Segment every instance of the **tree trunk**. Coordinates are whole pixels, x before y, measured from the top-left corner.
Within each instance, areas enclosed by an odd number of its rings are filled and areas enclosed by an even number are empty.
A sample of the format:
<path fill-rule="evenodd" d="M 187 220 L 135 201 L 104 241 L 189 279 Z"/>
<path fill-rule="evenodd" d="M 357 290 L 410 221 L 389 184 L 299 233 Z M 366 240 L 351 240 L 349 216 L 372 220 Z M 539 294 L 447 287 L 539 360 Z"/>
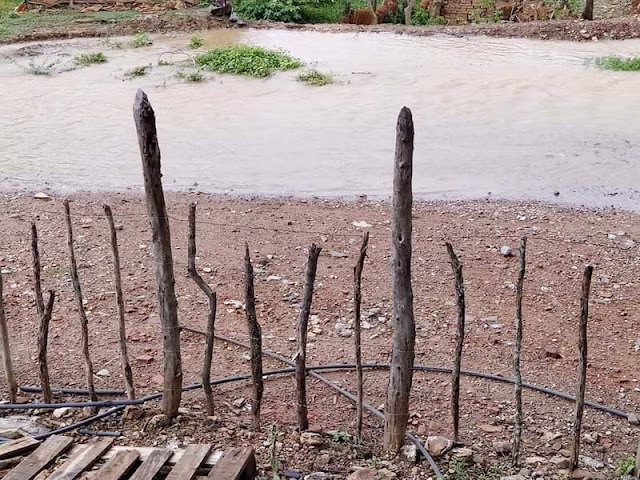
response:
<path fill-rule="evenodd" d="M 409 400 L 412 381 L 412 370 L 414 361 L 415 330 L 411 276 L 412 234 L 412 169 L 414 130 L 411 111 L 405 107 L 400 112 L 397 125 L 395 164 L 393 187 L 392 252 L 393 324 L 393 345 L 385 410 L 384 446 L 387 451 L 397 453 L 404 443 L 409 411 Z"/>
<path fill-rule="evenodd" d="M 515 418 L 514 431 L 512 450 L 512 463 L 514 467 L 518 467 L 522 432 L 523 413 L 522 410 L 522 380 L 520 368 L 520 360 L 523 334 L 522 303 L 524 280 L 526 264 L 526 237 L 522 237 L 520 247 L 520 254 L 519 271 L 516 292 L 516 336 L 514 348 L 514 361 L 515 397 L 516 414 Z"/>
<path fill-rule="evenodd" d="M 405 18 L 405 25 L 411 25 L 412 15 L 413 10 L 416 2 L 416 0 L 409 0 L 407 5 L 404 10 Z"/>
<path fill-rule="evenodd" d="M 90 400 L 94 402 L 99 401 L 96 394 L 93 376 L 93 367 L 89 350 L 88 327 L 88 321 L 86 316 L 82 293 L 77 268 L 77 264 L 75 256 L 74 247 L 73 233 L 70 213 L 69 200 L 64 200 L 65 219 L 67 232 L 67 242 L 69 253 L 69 261 L 70 273 L 80 321 L 81 333 L 81 347 L 85 365 L 85 371 Z M 93 414 L 97 413 L 97 407 L 90 408 Z"/>
<path fill-rule="evenodd" d="M 580 451 L 580 439 L 586 387 L 587 365 L 587 336 L 588 306 L 592 273 L 594 268 L 589 264 L 585 269 L 583 278 L 581 302 L 581 311 L 579 329 L 579 353 L 578 376 L 578 385 L 576 397 L 576 405 L 574 418 L 572 448 L 569 468 L 571 472 L 578 468 L 579 455 Z"/>
<path fill-rule="evenodd" d="M 371 13 L 372 14 L 373 24 L 378 24 L 379 20 L 376 13 L 376 9 L 375 0 L 367 0 L 368 6 Z"/>
<path fill-rule="evenodd" d="M 255 431 L 260 431 L 260 418 L 261 402 L 264 390 L 262 374 L 263 374 L 262 353 L 262 332 L 261 327 L 257 320 L 255 301 L 254 280 L 254 274 L 251 262 L 248 244 L 245 244 L 245 273 L 244 277 L 245 285 L 245 295 L 246 315 L 248 326 L 248 332 L 250 341 L 251 361 L 251 366 L 253 381 L 253 400 L 251 408 L 253 427 Z"/>
<path fill-rule="evenodd" d="M 9 402 L 15 404 L 17 401 L 17 385 L 14 374 L 10 349 L 10 341 L 8 328 L 4 309 L 3 292 L 3 282 L 2 275 L 0 272 L 0 336 L 1 340 L 0 349 L 0 353 L 2 357 L 4 370 L 9 392 Z"/>
<path fill-rule="evenodd" d="M 158 143 L 154 111 L 146 95 L 142 90 L 138 90 L 133 110 L 142 162 L 148 215 L 152 231 L 155 272 L 159 312 L 163 335 L 164 363 L 164 382 L 162 411 L 170 418 L 177 416 L 181 398 L 183 377 L 180 348 L 180 330 L 177 311 L 177 301 L 174 288 L 175 284 L 169 224 L 161 180 L 161 157 Z"/>
<path fill-rule="evenodd" d="M 594 0 L 586 0 L 585 6 L 583 11 L 582 18 L 585 20 L 593 20 L 594 6 Z"/>
<path fill-rule="evenodd" d="M 106 204 L 103 206 L 108 225 L 112 250 L 113 262 L 114 281 L 116 294 L 116 304 L 119 321 L 119 340 L 121 363 L 125 380 L 128 399 L 135 399 L 135 390 L 132 369 L 130 364 L 127 350 L 125 320 L 125 312 L 121 276 L 121 271 L 117 236 L 111 208 Z"/>
<path fill-rule="evenodd" d="M 361 345 L 361 326 L 360 322 L 361 308 L 361 287 L 362 273 L 367 251 L 369 236 L 367 231 L 363 237 L 358 260 L 354 268 L 354 329 L 355 351 L 355 356 L 357 379 L 356 425 L 356 439 L 360 444 L 362 440 L 363 406 L 363 375 Z"/>
<path fill-rule="evenodd" d="M 318 245 L 313 244 L 309 247 L 307 270 L 301 309 L 298 319 L 297 328 L 296 376 L 297 392 L 297 409 L 298 425 L 301 432 L 308 429 L 308 416 L 306 394 L 306 357 L 307 329 L 313 295 L 318 259 L 321 249 Z"/>

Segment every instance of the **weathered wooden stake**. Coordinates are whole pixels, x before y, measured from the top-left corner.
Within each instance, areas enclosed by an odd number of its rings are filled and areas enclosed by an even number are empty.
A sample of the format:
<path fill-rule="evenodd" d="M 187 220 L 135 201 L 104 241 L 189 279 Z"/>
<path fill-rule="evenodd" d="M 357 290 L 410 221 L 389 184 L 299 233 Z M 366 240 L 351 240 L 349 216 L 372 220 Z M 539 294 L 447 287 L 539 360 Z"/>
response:
<path fill-rule="evenodd" d="M 360 320 L 361 310 L 361 285 L 362 273 L 367 251 L 369 236 L 367 231 L 363 237 L 359 255 L 356 265 L 354 267 L 354 328 L 355 350 L 355 356 L 357 379 L 356 425 L 356 440 L 360 443 L 362 440 L 363 406 L 363 375 L 362 362 L 361 339 L 361 324 Z"/>
<path fill-rule="evenodd" d="M 308 262 L 301 309 L 298 319 L 297 328 L 297 352 L 295 357 L 296 369 L 297 399 L 297 409 L 298 425 L 301 432 L 308 429 L 308 415 L 306 395 L 306 360 L 307 328 L 311 307 L 318 260 L 322 248 L 312 243 L 308 253 Z"/>
<path fill-rule="evenodd" d="M 9 399 L 10 403 L 17 403 L 17 385 L 14 374 L 10 349 L 10 344 L 9 333 L 4 309 L 3 296 L 3 282 L 2 275 L 0 272 L 0 334 L 1 340 L 0 349 L 1 347 L 0 353 L 2 357 L 4 370 L 9 392 Z"/>
<path fill-rule="evenodd" d="M 594 0 L 586 0 L 582 15 L 583 20 L 593 20 L 594 10 Z"/>
<path fill-rule="evenodd" d="M 411 111 L 407 107 L 403 107 L 398 118 L 396 133 L 396 146 L 393 188 L 392 223 L 392 276 L 394 324 L 393 335 L 393 346 L 385 411 L 384 449 L 392 453 L 397 453 L 404 443 L 409 413 L 409 402 L 414 360 L 415 332 L 411 278 L 412 234 L 412 169 L 414 130 Z"/>
<path fill-rule="evenodd" d="M 174 288 L 175 283 L 169 224 L 161 180 L 161 156 L 157 138 L 155 115 L 146 95 L 142 90 L 138 90 L 133 109 L 142 161 L 148 215 L 152 231 L 155 271 L 160 320 L 162 325 L 164 354 L 164 371 L 163 412 L 170 418 L 177 416 L 181 398 L 183 377 L 180 348 L 180 330 L 177 311 L 177 301 Z"/>
<path fill-rule="evenodd" d="M 261 327 L 257 320 L 255 300 L 254 279 L 254 272 L 251 262 L 249 248 L 247 243 L 245 243 L 245 253 L 244 274 L 246 315 L 248 326 L 248 332 L 250 340 L 251 362 L 254 396 L 251 409 L 253 425 L 254 430 L 260 431 L 260 416 L 261 402 L 264 390 L 263 380 L 262 347 L 262 332 Z"/>
<path fill-rule="evenodd" d="M 125 314 L 124 301 L 122 286 L 120 261 L 116 230 L 111 208 L 106 203 L 103 207 L 107 221 L 109 230 L 111 247 L 112 247 L 114 281 L 116 294 L 116 303 L 119 320 L 119 340 L 121 363 L 124 375 L 128 399 L 135 399 L 135 389 L 133 379 L 133 374 L 128 355 L 126 339 Z"/>
<path fill-rule="evenodd" d="M 634 473 L 636 479 L 640 479 L 640 441 L 639 441 L 636 455 Z"/>
<path fill-rule="evenodd" d="M 462 269 L 462 265 L 455 253 L 451 244 L 447 242 L 446 246 L 448 253 L 456 284 L 456 295 L 458 314 L 457 322 L 456 343 L 452 376 L 451 412 L 453 425 L 453 433 L 454 443 L 459 442 L 459 409 L 460 377 L 461 363 L 465 332 L 465 310 L 466 306 L 465 301 L 464 283 Z"/>
<path fill-rule="evenodd" d="M 514 467 L 518 467 L 521 442 L 523 417 L 522 404 L 522 380 L 520 366 L 520 359 L 522 346 L 523 330 L 522 308 L 523 290 L 526 265 L 526 246 L 527 238 L 523 237 L 520 243 L 520 251 L 519 268 L 516 292 L 516 336 L 514 348 L 514 357 L 513 362 L 514 368 L 515 390 L 515 400 L 516 410 L 512 448 L 512 463 Z"/>
<path fill-rule="evenodd" d="M 37 228 L 35 222 L 31 223 L 31 241 L 33 265 L 34 283 L 35 300 L 39 321 L 38 346 L 38 354 L 39 374 L 44 403 L 52 403 L 52 393 L 50 385 L 50 379 L 47 361 L 48 330 L 49 326 L 50 314 L 47 318 L 43 297 L 41 282 L 41 269 L 38 244 Z M 56 294 L 51 290 L 49 298 L 49 302 L 53 307 L 53 300 Z"/>
<path fill-rule="evenodd" d="M 573 437 L 570 461 L 570 472 L 578 468 L 579 455 L 580 451 L 580 438 L 586 388 L 587 366 L 587 328 L 591 279 L 593 271 L 593 266 L 589 265 L 585 269 L 583 277 L 581 303 L 581 311 L 579 327 L 579 353 L 578 376 L 578 385 L 576 397 L 576 404 L 573 431 Z"/>
<path fill-rule="evenodd" d="M 207 297 L 209 304 L 209 310 L 207 322 L 207 328 L 205 352 L 202 375 L 203 388 L 205 395 L 205 407 L 208 416 L 214 415 L 214 404 L 210 376 L 214 343 L 215 323 L 217 304 L 217 298 L 216 294 L 202 277 L 197 272 L 195 260 L 196 258 L 196 203 L 190 205 L 189 216 L 188 259 L 188 272 L 190 276 Z"/>
<path fill-rule="evenodd" d="M 64 207 L 66 227 L 67 229 L 67 241 L 69 252 L 69 259 L 70 273 L 80 321 L 82 351 L 85 363 L 85 370 L 88 390 L 91 401 L 99 401 L 95 392 L 95 388 L 93 376 L 93 367 L 89 350 L 88 325 L 77 268 L 77 264 L 74 251 L 74 246 L 73 233 L 70 212 L 69 202 L 66 198 L 63 203 Z M 97 408 L 95 407 L 90 409 L 97 413 Z"/>

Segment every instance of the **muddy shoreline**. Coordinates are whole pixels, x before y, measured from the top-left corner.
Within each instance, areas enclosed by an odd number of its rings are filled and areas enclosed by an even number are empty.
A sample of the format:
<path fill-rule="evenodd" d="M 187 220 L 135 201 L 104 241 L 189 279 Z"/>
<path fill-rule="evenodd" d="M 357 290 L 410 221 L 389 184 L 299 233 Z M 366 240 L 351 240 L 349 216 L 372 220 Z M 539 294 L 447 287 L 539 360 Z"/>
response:
<path fill-rule="evenodd" d="M 430 26 L 410 26 L 386 24 L 373 26 L 366 26 L 342 24 L 298 24 L 264 21 L 250 21 L 245 25 L 250 28 L 270 29 L 303 30 L 321 32 L 357 32 L 392 33 L 415 36 L 450 35 L 459 37 L 470 36 L 486 36 L 508 38 L 524 38 L 548 40 L 586 41 L 601 40 L 619 40 L 640 38 L 640 22 L 636 15 L 618 18 L 591 21 L 573 20 L 564 20 L 478 25 Z M 42 26 L 35 25 L 33 31 L 25 34 L 19 34 L 0 38 L 0 44 L 5 44 L 69 38 L 94 37 L 105 37 L 134 34 L 143 31 L 153 33 L 188 32 L 220 28 L 239 28 L 237 25 L 219 17 L 213 17 L 203 10 L 187 10 L 178 14 L 165 12 L 111 21 L 77 21 L 69 24 Z"/>

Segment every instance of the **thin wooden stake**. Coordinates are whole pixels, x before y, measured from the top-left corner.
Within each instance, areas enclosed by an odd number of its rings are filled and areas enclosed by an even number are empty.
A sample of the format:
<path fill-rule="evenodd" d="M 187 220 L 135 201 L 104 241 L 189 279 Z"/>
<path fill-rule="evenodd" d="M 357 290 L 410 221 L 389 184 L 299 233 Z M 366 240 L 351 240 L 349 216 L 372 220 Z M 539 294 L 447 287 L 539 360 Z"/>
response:
<path fill-rule="evenodd" d="M 520 243 L 520 253 L 519 270 L 516 291 L 516 336 L 514 348 L 514 359 L 515 399 L 516 410 L 512 450 L 512 463 L 514 467 L 518 467 L 521 442 L 523 418 L 522 403 L 522 380 L 520 366 L 520 361 L 522 345 L 523 331 L 522 306 L 524 280 L 526 265 L 526 246 L 527 238 L 523 237 Z"/>
<path fill-rule="evenodd" d="M 361 286 L 362 274 L 367 251 L 369 236 L 367 231 L 363 237 L 359 255 L 356 265 L 354 267 L 354 329 L 355 351 L 355 356 L 357 379 L 356 425 L 356 440 L 360 443 L 362 439 L 363 409 L 363 377 L 362 360 L 361 337 Z"/>
<path fill-rule="evenodd" d="M 634 473 L 636 479 L 640 479 L 640 441 L 639 441 L 636 455 Z"/>
<path fill-rule="evenodd" d="M 106 203 L 103 207 L 108 224 L 113 260 L 113 268 L 114 282 L 116 294 L 116 303 L 119 321 L 119 340 L 121 364 L 123 370 L 128 399 L 135 399 L 135 390 L 132 370 L 128 355 L 126 337 L 125 315 L 124 300 L 122 286 L 120 261 L 117 237 L 112 211 Z"/>
<path fill-rule="evenodd" d="M 414 129 L 411 111 L 405 106 L 399 114 L 396 131 L 396 146 L 393 191 L 392 220 L 392 274 L 394 327 L 393 332 L 393 346 L 385 411 L 384 449 L 396 455 L 404 443 L 409 413 L 409 399 L 411 390 L 414 359 L 415 331 L 411 277 L 412 235 L 412 170 Z"/>
<path fill-rule="evenodd" d="M 3 292 L 3 280 L 1 272 L 0 275 L 0 334 L 1 340 L 0 349 L 1 347 L 0 353 L 2 357 L 4 370 L 9 392 L 9 402 L 15 404 L 17 401 L 17 385 L 14 374 L 10 349 L 10 344 L 9 333 L 4 309 Z"/>
<path fill-rule="evenodd" d="M 85 370 L 88 390 L 91 401 L 99 401 L 95 392 L 95 388 L 93 376 L 93 367 L 89 351 L 88 322 L 85 311 L 82 293 L 77 268 L 77 264 L 75 256 L 74 247 L 73 233 L 70 212 L 69 202 L 66 198 L 63 203 L 64 207 L 67 232 L 67 243 L 69 251 L 69 260 L 70 272 L 80 321 L 82 350 L 85 364 Z M 90 409 L 96 413 L 98 408 L 94 407 Z"/>
<path fill-rule="evenodd" d="M 306 394 L 306 358 L 307 330 L 313 295 L 314 285 L 316 275 L 318 258 L 322 248 L 312 243 L 308 253 L 308 260 L 306 278 L 304 288 L 302 305 L 297 324 L 297 352 L 295 357 L 296 369 L 297 401 L 297 409 L 298 425 L 301 432 L 308 429 L 309 424 Z"/>
<path fill-rule="evenodd" d="M 261 327 L 257 320 L 255 300 L 254 279 L 254 273 L 250 257 L 249 246 L 245 242 L 245 258 L 244 269 L 246 315 L 248 326 L 248 331 L 250 340 L 251 362 L 251 366 L 253 381 L 253 392 L 254 396 L 251 408 L 253 427 L 255 431 L 260 431 L 260 418 L 261 402 L 264 390 L 263 380 L 262 347 L 262 332 Z"/>
<path fill-rule="evenodd" d="M 463 278 L 462 265 L 455 253 L 451 244 L 447 242 L 446 246 L 448 253 L 456 284 L 456 292 L 458 315 L 457 322 L 456 343 L 452 376 L 451 414 L 452 416 L 454 444 L 459 442 L 459 410 L 460 378 L 461 362 L 464 342 L 465 330 L 465 311 L 466 307 L 465 300 L 464 282 Z"/>
<path fill-rule="evenodd" d="M 158 304 L 163 336 L 164 364 L 163 413 L 172 419 L 177 416 L 182 394 L 182 385 L 183 375 L 180 348 L 180 327 L 178 319 L 170 230 L 161 179 L 161 157 L 157 137 L 155 114 L 143 90 L 138 90 L 133 109 L 142 161 L 148 217 L 151 225 Z"/>
<path fill-rule="evenodd" d="M 38 242 L 37 228 L 35 222 L 31 223 L 31 241 L 33 265 L 34 283 L 35 301 L 39 322 L 38 345 L 38 356 L 39 374 L 44 403 L 52 403 L 52 393 L 50 385 L 50 379 L 47 360 L 48 331 L 49 325 L 50 315 L 47 317 L 44 304 L 41 282 L 41 269 Z M 55 295 L 53 291 L 50 292 L 49 301 L 52 307 Z"/>
<path fill-rule="evenodd" d="M 589 265 L 585 269 L 583 277 L 581 301 L 581 311 L 579 327 L 579 353 L 578 376 L 578 385 L 576 397 L 576 405 L 574 418 L 573 435 L 570 462 L 570 472 L 578 468 L 580 448 L 580 439 L 586 387 L 587 369 L 587 338 L 588 308 L 590 292 L 591 279 L 593 271 L 593 266 Z"/>
<path fill-rule="evenodd" d="M 195 260 L 196 258 L 196 203 L 190 204 L 189 217 L 188 258 L 188 271 L 189 275 L 208 298 L 209 306 L 205 352 L 202 376 L 203 389 L 205 394 L 205 407 L 208 416 L 214 415 L 214 403 L 210 377 L 214 340 L 216 311 L 217 307 L 217 298 L 216 294 L 202 277 L 197 272 Z"/>

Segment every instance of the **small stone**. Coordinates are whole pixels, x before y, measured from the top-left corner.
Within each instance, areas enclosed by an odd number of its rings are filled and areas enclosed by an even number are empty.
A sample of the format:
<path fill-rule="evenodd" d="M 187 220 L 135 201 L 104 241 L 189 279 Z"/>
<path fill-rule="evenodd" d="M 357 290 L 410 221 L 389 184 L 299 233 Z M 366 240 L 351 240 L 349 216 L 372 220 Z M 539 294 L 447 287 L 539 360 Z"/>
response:
<path fill-rule="evenodd" d="M 320 469 L 325 467 L 329 464 L 331 460 L 331 456 L 326 453 L 319 456 L 314 463 L 314 467 Z"/>
<path fill-rule="evenodd" d="M 549 346 L 545 347 L 545 357 L 551 358 L 554 359 L 562 359 L 563 357 L 555 346 Z"/>
<path fill-rule="evenodd" d="M 393 472 L 387 468 L 382 468 L 377 471 L 377 478 L 380 480 L 390 480 L 397 477 L 397 473 Z"/>
<path fill-rule="evenodd" d="M 598 460 L 591 457 L 580 455 L 579 459 L 582 464 L 588 468 L 595 469 L 600 469 L 604 467 L 604 463 Z"/>
<path fill-rule="evenodd" d="M 289 470 L 285 472 L 285 478 L 299 479 L 303 476 L 298 472 L 293 470 Z"/>
<path fill-rule="evenodd" d="M 351 223 L 353 224 L 352 225 L 358 228 L 370 228 L 372 225 L 365 221 L 355 221 Z"/>
<path fill-rule="evenodd" d="M 606 478 L 604 474 L 591 472 L 581 469 L 577 469 L 570 473 L 569 478 L 573 479 L 582 480 L 605 480 Z"/>
<path fill-rule="evenodd" d="M 156 385 L 160 386 L 164 384 L 164 378 L 162 374 L 157 374 L 153 376 L 152 376 L 150 380 L 151 383 Z"/>
<path fill-rule="evenodd" d="M 506 455 L 510 454 L 512 450 L 512 446 L 511 442 L 507 441 L 499 441 L 493 443 L 493 448 L 496 453 L 500 455 Z"/>
<path fill-rule="evenodd" d="M 629 423 L 630 423 L 634 425 L 638 425 L 640 424 L 640 420 L 638 417 L 635 413 L 629 413 L 627 418 Z"/>
<path fill-rule="evenodd" d="M 233 403 L 232 403 L 235 408 L 241 408 L 245 402 L 245 398 L 242 398 L 242 397 L 233 401 Z"/>
<path fill-rule="evenodd" d="M 50 196 L 43 192 L 39 192 L 35 194 L 33 198 L 35 199 L 44 200 L 50 200 L 51 198 Z"/>
<path fill-rule="evenodd" d="M 361 468 L 359 467 L 351 474 L 347 478 L 347 480 L 375 480 L 376 476 L 376 471 L 372 469 L 368 468 Z"/>
<path fill-rule="evenodd" d="M 459 447 L 452 450 L 452 454 L 453 458 L 464 459 L 471 459 L 473 456 L 473 450 L 470 448 L 463 447 Z"/>
<path fill-rule="evenodd" d="M 104 377 L 110 376 L 110 372 L 106 369 L 101 369 L 103 370 L 98 371 L 95 375 L 99 376 Z"/>
<path fill-rule="evenodd" d="M 346 253 L 333 250 L 329 250 L 328 253 L 331 257 L 338 258 L 345 258 L 349 256 Z"/>
<path fill-rule="evenodd" d="M 527 457 L 524 462 L 528 465 L 534 465 L 541 464 L 546 462 L 546 460 L 544 457 L 536 456 L 530 456 L 532 457 Z"/>
<path fill-rule="evenodd" d="M 560 468 L 564 469 L 569 468 L 570 464 L 570 460 L 568 458 L 561 456 L 555 456 L 550 459 L 550 462 L 558 468 Z"/>
<path fill-rule="evenodd" d="M 507 246 L 502 246 L 500 249 L 500 254 L 505 257 L 509 257 L 513 255 L 513 253 L 511 247 Z"/>
<path fill-rule="evenodd" d="M 138 420 L 144 416 L 144 410 L 140 406 L 136 405 L 126 405 L 123 415 L 123 420 L 128 421 L 133 421 Z"/>
<path fill-rule="evenodd" d="M 281 281 L 282 279 L 282 277 L 277 275 L 271 275 L 267 277 L 267 280 L 268 282 L 273 281 Z"/>
<path fill-rule="evenodd" d="M 408 461 L 413 463 L 417 462 L 417 449 L 416 445 L 412 444 L 408 444 L 410 445 L 404 445 L 401 450 L 401 452 L 404 458 Z"/>
<path fill-rule="evenodd" d="M 143 363 L 148 364 L 153 362 L 154 359 L 155 358 L 149 355 L 141 355 L 137 357 L 136 356 L 136 361 L 140 363 Z"/>
<path fill-rule="evenodd" d="M 7 275 L 13 273 L 11 269 L 7 268 L 2 268 L 0 272 L 4 275 Z"/>
<path fill-rule="evenodd" d="M 304 480 L 326 480 L 330 479 L 330 475 L 324 472 L 314 472 L 304 477 Z"/>
<path fill-rule="evenodd" d="M 208 267 L 204 267 L 203 270 L 204 273 L 210 273 L 212 272 L 212 268 Z"/>
<path fill-rule="evenodd" d="M 171 423 L 171 419 L 167 415 L 163 414 L 159 414 L 152 417 L 149 421 L 147 426 L 152 429 L 159 428 L 168 427 Z"/>
<path fill-rule="evenodd" d="M 320 446 L 324 444 L 324 440 L 321 434 L 314 432 L 304 432 L 300 434 L 300 443 L 305 445 L 314 446 Z"/>
<path fill-rule="evenodd" d="M 63 408 L 58 408 L 53 410 L 52 416 L 57 419 L 63 418 L 63 417 L 67 416 L 68 413 L 70 413 L 71 409 L 70 407 L 61 407 Z"/>
<path fill-rule="evenodd" d="M 503 429 L 501 426 L 495 425 L 485 424 L 481 424 L 477 427 L 479 428 L 486 433 L 494 434 L 499 433 L 501 433 Z"/>
<path fill-rule="evenodd" d="M 452 442 L 448 438 L 441 436 L 428 436 L 426 443 L 426 447 L 429 452 L 433 457 L 437 457 L 441 456 L 452 447 Z"/>
<path fill-rule="evenodd" d="M 526 480 L 526 477 L 523 476 L 518 474 L 519 475 L 514 475 L 504 476 L 500 477 L 500 480 Z"/>
<path fill-rule="evenodd" d="M 549 443 L 561 437 L 563 435 L 562 434 L 558 432 L 544 431 L 541 437 L 542 442 L 547 443 Z"/>

